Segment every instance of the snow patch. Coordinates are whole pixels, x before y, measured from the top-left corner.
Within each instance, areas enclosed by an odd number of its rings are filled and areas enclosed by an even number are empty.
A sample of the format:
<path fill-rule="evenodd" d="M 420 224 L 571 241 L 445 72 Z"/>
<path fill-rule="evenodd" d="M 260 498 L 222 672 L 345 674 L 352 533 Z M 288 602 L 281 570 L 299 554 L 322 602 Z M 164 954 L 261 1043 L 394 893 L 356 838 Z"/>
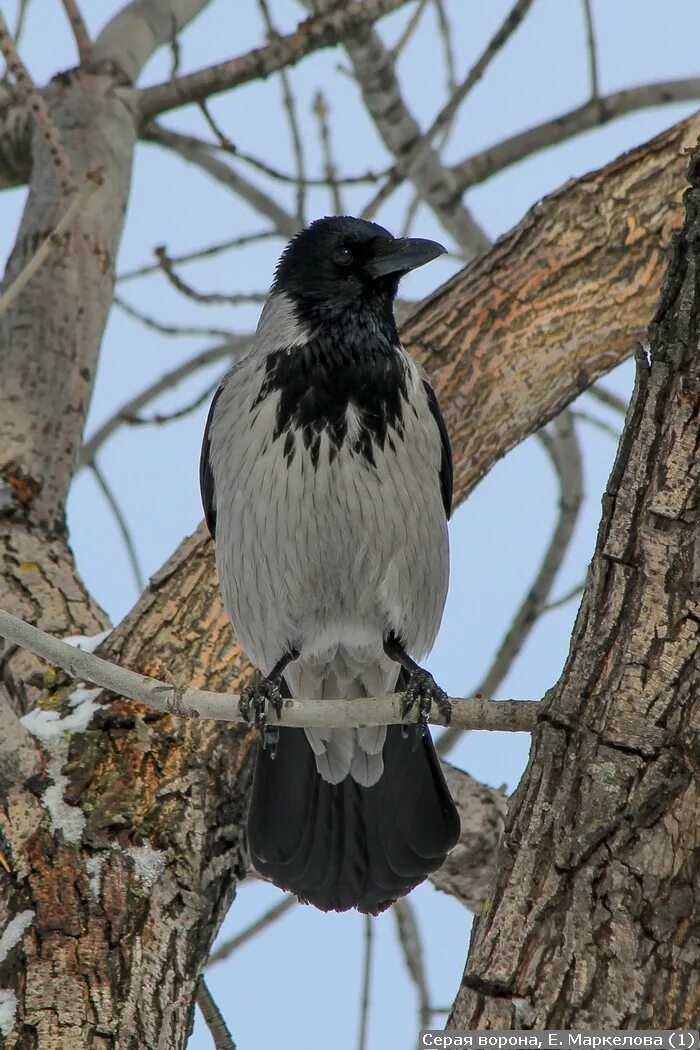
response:
<path fill-rule="evenodd" d="M 0 963 L 4 962 L 10 952 L 20 940 L 35 917 L 35 912 L 31 910 L 26 910 L 17 914 L 9 921 L 0 937 Z"/>
<path fill-rule="evenodd" d="M 101 872 L 105 862 L 105 858 L 100 855 L 86 859 L 86 867 L 89 877 L 88 883 L 91 894 L 94 900 L 99 901 Z"/>
<path fill-rule="evenodd" d="M 145 887 L 150 889 L 161 875 L 166 865 L 165 853 L 152 849 L 147 842 L 144 846 L 126 848 L 124 851 L 133 861 L 136 875 Z"/>
<path fill-rule="evenodd" d="M 92 636 L 84 636 L 82 635 L 68 637 L 61 639 L 67 644 L 86 652 L 93 653 L 108 636 L 111 632 L 108 630 Z"/>
<path fill-rule="evenodd" d="M 12 989 L 4 989 L 0 988 L 0 1034 L 4 1036 L 8 1036 L 14 1027 L 16 1013 L 18 1005 L 16 995 Z"/>
<path fill-rule="evenodd" d="M 27 730 L 41 740 L 49 757 L 46 769 L 46 774 L 51 783 L 42 796 L 42 802 L 49 813 L 52 832 L 61 831 L 66 842 L 70 844 L 79 844 L 85 823 L 85 817 L 80 808 L 66 803 L 63 796 L 69 780 L 62 772 L 67 760 L 69 743 L 67 734 L 85 731 L 96 711 L 103 706 L 93 701 L 103 691 L 99 689 L 88 689 L 81 685 L 72 692 L 68 702 L 73 711 L 64 717 L 59 716 L 59 712 L 35 708 L 20 720 Z"/>

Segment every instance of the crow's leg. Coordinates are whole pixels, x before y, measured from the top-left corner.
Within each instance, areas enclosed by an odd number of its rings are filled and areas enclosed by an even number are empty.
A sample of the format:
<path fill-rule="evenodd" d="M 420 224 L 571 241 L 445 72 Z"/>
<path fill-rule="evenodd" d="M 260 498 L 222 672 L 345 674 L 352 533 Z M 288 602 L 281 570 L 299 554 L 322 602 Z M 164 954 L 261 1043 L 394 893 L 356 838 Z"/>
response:
<path fill-rule="evenodd" d="M 271 704 L 279 719 L 281 716 L 283 699 L 280 688 L 281 679 L 288 664 L 298 658 L 299 651 L 291 648 L 276 663 L 269 674 L 256 683 L 245 688 L 241 693 L 238 706 L 241 714 L 247 722 L 254 721 L 263 748 L 270 744 L 272 757 L 274 756 L 279 738 L 279 731 L 277 726 L 267 726 L 266 705 Z"/>
<path fill-rule="evenodd" d="M 414 729 L 413 747 L 417 747 L 419 740 L 427 732 L 428 718 L 433 701 L 448 725 L 451 717 L 451 705 L 445 692 L 436 683 L 432 675 L 426 670 L 422 668 L 408 655 L 395 633 L 390 633 L 384 640 L 384 650 L 387 656 L 406 670 L 408 674 L 408 682 L 402 705 L 402 716 L 404 720 L 416 703 L 418 707 L 418 714 Z M 402 730 L 405 739 L 409 734 L 409 726 L 403 725 Z"/>

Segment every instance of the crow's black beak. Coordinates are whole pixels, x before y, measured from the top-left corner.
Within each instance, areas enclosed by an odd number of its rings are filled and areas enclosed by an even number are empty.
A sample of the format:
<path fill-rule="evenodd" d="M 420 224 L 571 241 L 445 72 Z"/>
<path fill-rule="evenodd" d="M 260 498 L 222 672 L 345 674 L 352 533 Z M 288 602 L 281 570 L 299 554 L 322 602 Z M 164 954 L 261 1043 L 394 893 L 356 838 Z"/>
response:
<path fill-rule="evenodd" d="M 441 244 L 430 240 L 417 238 L 400 238 L 390 239 L 380 238 L 375 243 L 375 257 L 365 264 L 365 269 L 371 278 L 375 278 L 390 274 L 403 274 L 423 265 L 447 251 Z"/>

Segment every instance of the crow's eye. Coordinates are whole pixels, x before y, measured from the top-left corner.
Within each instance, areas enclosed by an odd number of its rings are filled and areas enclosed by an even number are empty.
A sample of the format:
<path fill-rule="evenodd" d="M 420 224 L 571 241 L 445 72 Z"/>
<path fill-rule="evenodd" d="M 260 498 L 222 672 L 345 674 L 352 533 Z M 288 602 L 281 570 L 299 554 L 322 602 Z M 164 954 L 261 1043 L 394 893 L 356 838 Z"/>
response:
<path fill-rule="evenodd" d="M 345 248 L 341 248 L 335 252 L 333 258 L 336 265 L 343 268 L 346 268 L 353 264 L 353 256 L 349 249 Z"/>

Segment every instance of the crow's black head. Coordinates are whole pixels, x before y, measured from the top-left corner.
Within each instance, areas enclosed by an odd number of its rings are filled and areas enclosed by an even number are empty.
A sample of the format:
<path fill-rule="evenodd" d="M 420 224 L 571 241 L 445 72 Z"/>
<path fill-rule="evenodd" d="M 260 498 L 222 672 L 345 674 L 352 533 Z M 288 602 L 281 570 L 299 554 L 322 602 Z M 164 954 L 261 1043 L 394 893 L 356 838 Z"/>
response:
<path fill-rule="evenodd" d="M 390 309 L 402 276 L 445 252 L 444 247 L 433 241 L 415 238 L 394 238 L 386 229 L 372 222 L 347 216 L 333 216 L 319 219 L 293 237 L 283 252 L 276 270 L 272 291 L 286 293 L 301 307 L 302 312 L 322 317 L 336 316 L 355 304 L 373 304 Z"/>

